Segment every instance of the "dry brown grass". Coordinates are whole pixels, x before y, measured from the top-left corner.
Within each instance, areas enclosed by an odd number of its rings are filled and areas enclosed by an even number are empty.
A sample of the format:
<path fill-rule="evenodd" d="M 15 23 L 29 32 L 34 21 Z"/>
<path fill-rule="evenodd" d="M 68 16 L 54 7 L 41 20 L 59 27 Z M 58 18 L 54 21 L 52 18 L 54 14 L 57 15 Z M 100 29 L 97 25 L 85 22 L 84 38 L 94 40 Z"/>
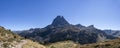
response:
<path fill-rule="evenodd" d="M 32 40 L 27 40 L 27 43 L 23 45 L 23 48 L 46 48 L 46 47 L 36 42 L 30 41 Z"/>
<path fill-rule="evenodd" d="M 77 44 L 71 41 L 60 41 L 62 42 L 58 42 L 50 44 L 45 47 L 49 48 L 76 48 Z"/>

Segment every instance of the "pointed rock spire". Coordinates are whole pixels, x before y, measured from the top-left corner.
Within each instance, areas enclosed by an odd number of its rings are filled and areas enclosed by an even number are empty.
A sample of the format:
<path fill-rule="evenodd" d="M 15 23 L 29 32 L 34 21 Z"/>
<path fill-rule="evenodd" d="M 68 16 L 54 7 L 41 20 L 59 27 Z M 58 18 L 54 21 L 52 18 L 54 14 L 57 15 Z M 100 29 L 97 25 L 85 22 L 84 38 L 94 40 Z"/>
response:
<path fill-rule="evenodd" d="M 56 17 L 52 23 L 53 26 L 60 26 L 69 25 L 69 24 L 65 19 L 64 17 L 59 15 L 59 16 Z"/>

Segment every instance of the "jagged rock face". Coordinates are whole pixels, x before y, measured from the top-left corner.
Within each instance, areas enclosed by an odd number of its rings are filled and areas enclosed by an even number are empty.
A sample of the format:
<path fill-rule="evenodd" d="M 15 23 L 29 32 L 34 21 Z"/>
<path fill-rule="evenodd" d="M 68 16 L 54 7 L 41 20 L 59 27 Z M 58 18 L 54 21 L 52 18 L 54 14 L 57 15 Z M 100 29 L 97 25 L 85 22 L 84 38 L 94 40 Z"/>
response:
<path fill-rule="evenodd" d="M 61 28 L 57 29 L 59 28 L 53 29 L 51 30 L 56 30 L 51 32 L 53 33 L 51 33 L 46 36 L 45 36 L 44 40 L 46 43 L 50 43 L 55 42 L 67 40 L 71 40 L 75 42 L 77 42 L 81 44 L 93 43 L 97 42 L 98 36 L 98 34 L 102 36 L 106 36 L 103 34 L 102 33 L 102 31 L 96 30 L 79 30 L 78 28 L 74 27 L 71 28 L 71 30 L 69 26 L 67 30 L 66 26 L 65 28 Z M 101 33 L 99 33 L 100 31 Z"/>
<path fill-rule="evenodd" d="M 57 16 L 54 20 L 51 25 L 56 26 L 62 26 L 69 25 L 69 23 L 65 20 L 63 16 Z"/>
<path fill-rule="evenodd" d="M 39 29 L 41 28 L 37 29 L 31 29 L 34 31 L 30 33 L 28 31 L 28 33 L 24 35 L 24 33 L 19 34 L 25 37 L 39 42 L 44 43 L 51 43 L 60 41 L 71 40 L 75 42 L 77 42 L 81 44 L 94 43 L 98 41 L 98 39 L 102 39 L 103 40 L 107 38 L 108 36 L 102 31 L 98 29 L 97 29 L 92 25 L 88 27 L 83 26 L 79 24 L 77 25 L 72 25 L 67 22 L 64 18 L 63 16 L 57 16 L 54 20 L 52 24 L 45 27 L 46 28 L 43 28 Z"/>

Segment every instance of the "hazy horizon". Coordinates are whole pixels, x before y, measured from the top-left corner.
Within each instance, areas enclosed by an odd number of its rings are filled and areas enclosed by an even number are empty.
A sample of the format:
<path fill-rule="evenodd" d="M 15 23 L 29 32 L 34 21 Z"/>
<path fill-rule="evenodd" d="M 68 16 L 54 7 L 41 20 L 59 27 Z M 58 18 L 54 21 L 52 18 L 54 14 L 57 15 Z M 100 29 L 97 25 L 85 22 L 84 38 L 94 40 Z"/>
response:
<path fill-rule="evenodd" d="M 105 29 L 120 30 L 120 25 L 119 21 L 120 15 L 120 0 L 0 0 L 0 14 L 1 12 L 0 17 L 0 26 L 2 26 L 8 29 L 15 30 L 24 30 L 32 28 L 42 28 L 52 23 L 53 19 L 58 15 L 60 15 L 64 16 L 65 19 L 71 24 L 80 24 L 84 26 L 94 25 L 96 28 L 101 29 Z"/>

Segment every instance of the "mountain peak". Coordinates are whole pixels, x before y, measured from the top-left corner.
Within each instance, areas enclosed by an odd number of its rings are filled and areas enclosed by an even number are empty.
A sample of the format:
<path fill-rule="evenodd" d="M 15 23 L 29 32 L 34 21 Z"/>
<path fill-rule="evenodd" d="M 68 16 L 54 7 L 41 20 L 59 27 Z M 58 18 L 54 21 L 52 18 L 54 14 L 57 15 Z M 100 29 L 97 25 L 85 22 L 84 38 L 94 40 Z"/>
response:
<path fill-rule="evenodd" d="M 65 19 L 64 17 L 59 15 L 59 16 L 56 17 L 52 23 L 53 26 L 60 26 L 69 25 L 69 24 Z"/>

